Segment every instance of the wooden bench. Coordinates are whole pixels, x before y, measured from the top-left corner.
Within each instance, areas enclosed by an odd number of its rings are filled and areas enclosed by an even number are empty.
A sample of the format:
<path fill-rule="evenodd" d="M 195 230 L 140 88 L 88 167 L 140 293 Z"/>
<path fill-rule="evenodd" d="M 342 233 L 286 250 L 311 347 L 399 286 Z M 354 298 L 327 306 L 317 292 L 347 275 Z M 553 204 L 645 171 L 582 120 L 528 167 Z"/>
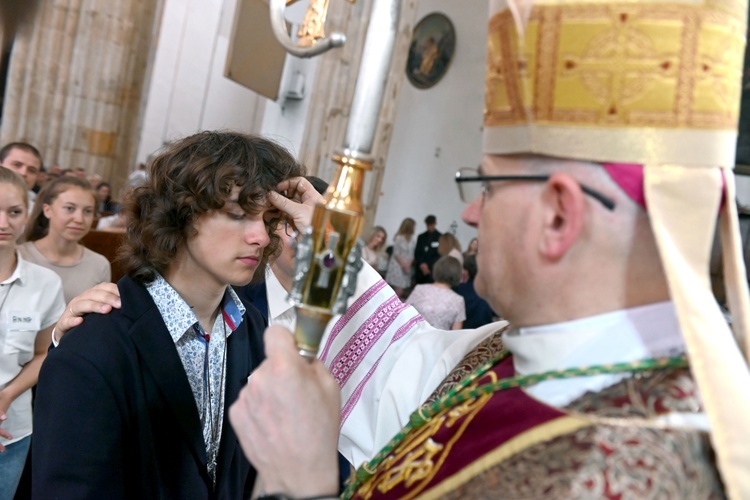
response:
<path fill-rule="evenodd" d="M 117 260 L 117 255 L 120 247 L 124 239 L 124 233 L 106 231 L 92 230 L 81 240 L 81 244 L 93 251 L 105 256 L 111 264 L 112 272 L 112 281 L 116 282 L 125 274 L 123 269 Z"/>

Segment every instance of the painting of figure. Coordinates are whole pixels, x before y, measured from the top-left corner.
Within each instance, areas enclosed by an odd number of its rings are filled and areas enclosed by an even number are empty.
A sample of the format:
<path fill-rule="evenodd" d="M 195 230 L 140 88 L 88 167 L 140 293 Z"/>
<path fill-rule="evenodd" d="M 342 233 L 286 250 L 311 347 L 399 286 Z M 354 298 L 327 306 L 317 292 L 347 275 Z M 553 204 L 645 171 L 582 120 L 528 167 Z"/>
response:
<path fill-rule="evenodd" d="M 410 82 L 417 88 L 426 89 L 436 84 L 446 73 L 454 52 L 456 42 L 454 26 L 444 14 L 438 13 L 432 13 L 423 18 L 416 26 L 410 46 L 407 62 L 406 75 Z"/>

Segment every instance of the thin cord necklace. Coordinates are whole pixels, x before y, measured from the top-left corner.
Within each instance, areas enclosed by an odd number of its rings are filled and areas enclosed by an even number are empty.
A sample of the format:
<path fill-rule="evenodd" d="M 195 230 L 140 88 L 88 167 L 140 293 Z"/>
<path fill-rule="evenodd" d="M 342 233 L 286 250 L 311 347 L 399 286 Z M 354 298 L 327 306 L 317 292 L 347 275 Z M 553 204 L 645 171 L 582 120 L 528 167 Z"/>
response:
<path fill-rule="evenodd" d="M 211 388 L 210 351 L 210 334 L 206 333 L 198 322 L 195 326 L 196 334 L 205 344 L 201 424 L 203 429 L 208 420 L 210 430 L 209 434 L 210 443 L 207 449 L 209 453 L 208 460 L 209 473 L 215 486 L 217 477 L 215 473 L 218 457 L 218 448 L 221 425 L 221 412 L 223 407 L 226 360 L 227 352 L 227 339 L 226 322 L 223 315 L 223 311 L 220 309 L 223 332 L 223 345 L 218 400 L 215 408 L 213 404 L 213 392 Z"/>
<path fill-rule="evenodd" d="M 202 327 L 198 326 L 201 330 L 196 331 L 205 342 L 203 395 L 202 399 L 203 423 L 208 418 L 211 430 L 211 438 L 214 442 L 218 440 L 218 424 L 219 416 L 215 414 L 221 411 L 223 401 L 224 391 L 221 390 L 224 383 L 227 351 L 227 340 L 226 323 L 222 316 L 223 336 L 224 342 L 222 352 L 222 360 L 220 376 L 220 384 L 219 388 L 218 403 L 215 409 L 213 404 L 211 380 L 210 359 L 209 355 L 210 351 L 210 334 L 204 333 Z M 213 419 L 216 415 L 216 421 Z"/>

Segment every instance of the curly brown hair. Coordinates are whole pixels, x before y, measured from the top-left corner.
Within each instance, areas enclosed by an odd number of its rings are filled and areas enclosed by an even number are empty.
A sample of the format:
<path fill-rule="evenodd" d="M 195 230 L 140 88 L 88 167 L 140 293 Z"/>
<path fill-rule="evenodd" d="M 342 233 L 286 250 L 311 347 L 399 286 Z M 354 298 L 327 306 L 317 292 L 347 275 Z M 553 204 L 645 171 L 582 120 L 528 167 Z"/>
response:
<path fill-rule="evenodd" d="M 180 249 L 186 244 L 188 238 L 195 234 L 194 223 L 200 215 L 223 208 L 234 187 L 240 187 L 238 203 L 242 209 L 251 214 L 258 214 L 265 206 L 267 194 L 281 181 L 291 177 L 304 175 L 305 170 L 284 147 L 269 140 L 256 136 L 224 131 L 205 131 L 168 144 L 148 166 L 149 180 L 143 185 L 132 190 L 125 198 L 121 212 L 128 222 L 125 240 L 120 251 L 120 259 L 127 274 L 137 282 L 148 283 L 155 279 L 157 273 L 163 274 Z M 274 232 L 274 222 L 268 222 L 267 229 L 272 242 L 264 249 L 264 261 L 278 250 L 280 241 Z"/>

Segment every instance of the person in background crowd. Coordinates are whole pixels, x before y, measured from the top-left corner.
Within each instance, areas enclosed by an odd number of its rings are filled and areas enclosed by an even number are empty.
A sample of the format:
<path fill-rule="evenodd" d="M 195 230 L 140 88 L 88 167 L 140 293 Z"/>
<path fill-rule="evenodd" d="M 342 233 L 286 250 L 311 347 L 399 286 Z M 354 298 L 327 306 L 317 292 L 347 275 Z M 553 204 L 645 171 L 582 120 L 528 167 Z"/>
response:
<path fill-rule="evenodd" d="M 0 337 L 0 500 L 12 500 L 24 467 L 30 445 L 32 430 L 32 388 L 36 383 L 40 368 L 47 352 L 51 330 L 65 308 L 60 278 L 50 270 L 26 261 L 17 253 L 16 242 L 23 231 L 28 216 L 27 207 L 27 182 L 9 169 L 0 169 L 0 294 L 0 323 L 2 330 Z"/>
<path fill-rule="evenodd" d="M 113 199 L 111 195 L 111 185 L 106 182 L 101 182 L 96 186 L 97 200 L 97 209 L 98 213 L 105 216 L 115 214 L 119 209 L 119 204 L 115 201 Z"/>
<path fill-rule="evenodd" d="M 136 167 L 134 171 L 129 174 L 126 185 L 128 187 L 135 187 L 139 186 L 143 184 L 147 181 L 148 177 L 148 173 L 146 170 L 146 165 L 143 163 L 139 163 Z"/>
<path fill-rule="evenodd" d="M 94 174 L 89 175 L 87 179 L 91 185 L 91 186 L 96 187 L 98 187 L 103 181 L 104 183 L 103 179 L 101 175 L 97 173 L 92 173 Z"/>
<path fill-rule="evenodd" d="M 442 233 L 439 239 L 438 252 L 440 256 L 450 256 L 455 258 L 461 264 L 463 264 L 463 255 L 461 252 L 461 246 L 456 237 L 451 233 Z"/>
<path fill-rule="evenodd" d="M 477 254 L 478 246 L 478 240 L 475 236 L 470 242 L 468 246 L 466 251 L 464 252 L 464 256 L 472 255 L 476 255 Z"/>
<path fill-rule="evenodd" d="M 477 270 L 476 255 L 464 255 L 463 268 L 466 279 L 465 281 L 453 287 L 454 291 L 463 297 L 466 310 L 466 319 L 461 326 L 465 329 L 475 329 L 498 320 L 498 316 L 486 301 L 477 294 L 474 285 L 474 281 L 477 274 Z"/>
<path fill-rule="evenodd" d="M 438 250 L 439 240 L 441 234 L 436 228 L 437 221 L 435 215 L 428 215 L 425 219 L 426 231 L 420 234 L 417 239 L 414 256 L 416 268 L 415 273 L 415 280 L 417 284 L 429 283 L 433 282 L 432 267 L 440 257 Z"/>
<path fill-rule="evenodd" d="M 362 259 L 379 272 L 387 266 L 387 255 L 385 252 L 385 248 L 387 240 L 387 234 L 384 228 L 380 226 L 374 226 L 364 239 L 365 244 L 362 250 Z"/>
<path fill-rule="evenodd" d="M 445 256 L 438 259 L 433 268 L 434 283 L 417 285 L 407 299 L 406 303 L 413 305 L 426 321 L 435 328 L 445 330 L 457 330 L 462 328 L 463 322 L 466 318 L 466 311 L 463 297 L 451 289 L 461 282 L 462 268 L 458 260 L 451 256 Z"/>
<path fill-rule="evenodd" d="M 102 255 L 92 251 L 80 244 L 81 239 L 91 230 L 96 206 L 96 193 L 86 180 L 73 176 L 63 176 L 47 184 L 38 196 L 25 233 L 26 242 L 18 248 L 25 259 L 52 270 L 62 278 L 66 303 L 82 292 L 98 283 L 111 281 L 111 266 L 109 261 Z"/>
<path fill-rule="evenodd" d="M 402 222 L 394 238 L 393 249 L 385 279 L 388 284 L 392 286 L 399 297 L 403 300 L 406 298 L 407 290 L 411 288 L 412 284 L 412 273 L 414 258 L 414 252 L 416 244 L 414 234 L 416 223 L 413 218 L 405 218 Z"/>
<path fill-rule="evenodd" d="M 32 190 L 35 194 L 38 194 L 41 189 L 51 178 L 43 164 L 38 174 L 36 182 Z"/>
<path fill-rule="evenodd" d="M 120 212 L 120 203 L 115 203 L 117 209 L 113 214 L 100 217 L 97 222 L 96 229 L 100 231 L 115 232 L 124 232 L 127 225 L 126 217 Z M 126 186 L 121 193 L 121 195 L 124 199 L 132 193 L 134 187 Z"/>
<path fill-rule="evenodd" d="M 39 173 L 42 168 L 43 164 L 41 155 L 37 148 L 25 142 L 15 142 L 5 145 L 0 151 L 0 166 L 6 167 L 19 174 L 25 181 L 27 188 L 28 201 L 29 205 L 28 212 L 31 212 L 37 194 L 33 190 L 36 184 Z"/>

